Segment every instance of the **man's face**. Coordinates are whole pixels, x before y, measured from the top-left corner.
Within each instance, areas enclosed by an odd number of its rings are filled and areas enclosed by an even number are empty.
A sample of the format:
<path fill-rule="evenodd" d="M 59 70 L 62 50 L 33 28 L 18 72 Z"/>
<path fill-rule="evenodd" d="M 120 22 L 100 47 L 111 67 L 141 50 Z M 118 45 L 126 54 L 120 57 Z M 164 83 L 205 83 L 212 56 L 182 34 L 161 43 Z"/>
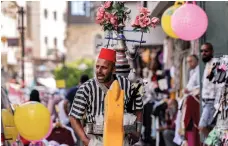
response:
<path fill-rule="evenodd" d="M 205 62 L 205 63 L 209 61 L 213 58 L 213 51 L 209 49 L 207 45 L 202 45 L 201 50 L 201 54 L 203 62 Z"/>
<path fill-rule="evenodd" d="M 115 70 L 114 63 L 103 59 L 98 59 L 96 63 L 96 76 L 97 80 L 101 83 L 106 83 L 110 81 L 112 77 L 113 73 Z"/>
<path fill-rule="evenodd" d="M 197 61 L 194 57 L 190 56 L 187 58 L 187 62 L 188 64 L 190 69 L 194 69 L 197 65 Z"/>

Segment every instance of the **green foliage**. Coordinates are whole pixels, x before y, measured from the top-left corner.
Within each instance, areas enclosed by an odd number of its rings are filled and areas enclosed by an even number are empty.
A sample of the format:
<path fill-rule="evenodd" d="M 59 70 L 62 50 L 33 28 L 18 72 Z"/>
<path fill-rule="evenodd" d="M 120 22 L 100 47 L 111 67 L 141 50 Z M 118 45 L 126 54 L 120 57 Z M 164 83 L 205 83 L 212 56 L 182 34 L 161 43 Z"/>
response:
<path fill-rule="evenodd" d="M 144 28 L 138 27 L 137 26 L 133 28 L 133 30 L 139 32 L 140 31 L 145 33 L 150 32 L 149 28 L 147 27 Z"/>
<path fill-rule="evenodd" d="M 93 77 L 94 71 L 93 72 L 94 61 L 90 59 L 81 59 L 73 62 L 66 63 L 66 66 L 65 69 L 62 65 L 58 67 L 54 70 L 55 79 L 58 80 L 62 80 L 66 79 L 66 88 L 70 88 L 79 84 L 80 78 L 82 74 L 86 74 L 91 78 Z M 83 64 L 84 64 L 88 67 L 86 69 L 82 70 L 80 70 L 80 66 Z"/>

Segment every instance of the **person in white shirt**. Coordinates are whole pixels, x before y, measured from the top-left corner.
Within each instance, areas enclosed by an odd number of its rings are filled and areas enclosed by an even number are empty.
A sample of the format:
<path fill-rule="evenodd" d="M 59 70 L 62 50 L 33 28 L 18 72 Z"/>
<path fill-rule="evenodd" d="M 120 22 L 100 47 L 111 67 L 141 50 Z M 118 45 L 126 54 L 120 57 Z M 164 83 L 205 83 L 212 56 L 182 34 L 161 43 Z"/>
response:
<path fill-rule="evenodd" d="M 214 126 L 212 122 L 213 120 L 213 116 L 215 112 L 214 103 L 218 95 L 219 97 L 218 90 L 219 90 L 216 86 L 212 81 L 209 81 L 208 76 L 211 72 L 212 71 L 213 55 L 213 48 L 212 44 L 208 43 L 206 43 L 202 45 L 201 50 L 201 54 L 203 62 L 206 64 L 204 71 L 202 82 L 202 95 L 203 109 L 199 124 L 199 129 L 200 131 L 203 135 L 206 138 Z"/>
<path fill-rule="evenodd" d="M 183 105 L 185 100 L 188 96 L 190 94 L 195 90 L 200 88 L 200 79 L 199 75 L 200 75 L 198 62 L 200 61 L 196 55 L 191 55 L 187 57 L 187 62 L 190 70 L 188 83 L 187 84 L 184 90 L 184 95 L 178 102 L 178 109 L 177 118 L 175 122 L 176 123 L 175 134 L 174 140 L 173 140 L 176 144 L 181 145 L 182 142 L 183 144 L 184 138 L 180 135 L 179 131 L 183 128 L 181 125 L 183 114 Z"/>
<path fill-rule="evenodd" d="M 188 55 L 187 62 L 188 64 L 190 69 L 191 69 L 190 71 L 188 84 L 187 84 L 184 92 L 187 93 L 188 93 L 196 89 L 200 88 L 200 84 L 199 77 L 200 73 L 199 72 L 198 57 L 195 55 L 190 55 L 189 57 Z"/>

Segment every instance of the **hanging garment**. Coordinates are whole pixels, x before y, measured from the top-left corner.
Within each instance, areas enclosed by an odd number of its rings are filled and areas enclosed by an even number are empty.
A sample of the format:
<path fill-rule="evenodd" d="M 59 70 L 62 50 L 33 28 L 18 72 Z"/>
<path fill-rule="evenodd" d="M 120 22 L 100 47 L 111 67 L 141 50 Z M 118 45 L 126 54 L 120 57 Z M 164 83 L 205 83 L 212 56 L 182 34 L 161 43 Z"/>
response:
<path fill-rule="evenodd" d="M 57 142 L 53 140 L 51 140 L 48 144 L 48 146 L 59 146 L 61 145 Z"/>
<path fill-rule="evenodd" d="M 53 128 L 52 132 L 48 138 L 46 139 L 49 141 L 53 140 L 54 141 L 58 142 L 60 144 L 66 144 L 70 146 L 73 146 L 74 145 L 76 141 L 75 141 L 71 131 L 64 127 L 57 127 Z"/>
<path fill-rule="evenodd" d="M 181 128 L 181 122 L 183 114 L 182 111 L 183 102 L 185 99 L 185 97 L 181 97 L 183 98 L 179 100 L 178 103 L 178 110 L 177 117 L 175 123 L 176 127 L 175 128 L 175 136 L 173 142 L 179 145 L 181 145 L 181 144 L 183 141 L 183 139 L 179 133 L 179 131 Z"/>
<path fill-rule="evenodd" d="M 163 43 L 164 44 L 163 51 L 164 55 L 163 56 L 164 69 L 168 70 L 169 69 L 171 68 L 173 63 L 172 59 L 173 53 L 174 52 L 173 49 L 174 48 L 173 43 L 173 39 L 168 39 L 170 38 L 166 39 L 165 39 Z"/>
<path fill-rule="evenodd" d="M 186 138 L 188 143 L 188 146 L 196 146 L 200 145 L 200 139 L 198 127 L 197 127 L 199 122 L 200 116 L 200 103 L 198 99 L 197 98 L 190 95 L 186 98 L 183 108 L 183 116 L 182 123 L 183 121 L 183 126 L 186 132 L 185 133 Z M 195 108 L 192 108 L 193 107 Z"/>
<path fill-rule="evenodd" d="M 172 58 L 173 60 L 173 65 L 175 69 L 174 79 L 176 80 L 174 80 L 175 84 L 174 82 L 174 87 L 176 90 L 181 89 L 181 74 L 182 76 L 181 71 L 182 61 L 185 55 L 186 57 L 188 53 L 188 47 L 189 49 L 188 45 L 189 43 L 182 40 L 174 40 L 174 49 Z"/>
<path fill-rule="evenodd" d="M 67 125 L 69 123 L 69 119 L 64 110 L 64 100 L 63 100 L 59 102 L 58 105 L 58 116 L 60 121 L 63 125 Z"/>

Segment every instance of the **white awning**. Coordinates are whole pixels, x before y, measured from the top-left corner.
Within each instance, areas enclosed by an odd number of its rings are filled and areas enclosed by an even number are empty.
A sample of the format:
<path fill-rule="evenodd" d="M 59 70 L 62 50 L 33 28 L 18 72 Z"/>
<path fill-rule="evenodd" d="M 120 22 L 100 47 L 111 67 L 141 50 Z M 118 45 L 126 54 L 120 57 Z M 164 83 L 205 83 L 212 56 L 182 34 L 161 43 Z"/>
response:
<path fill-rule="evenodd" d="M 37 81 L 42 85 L 48 88 L 55 89 L 56 89 L 56 82 L 54 78 L 38 78 Z"/>

